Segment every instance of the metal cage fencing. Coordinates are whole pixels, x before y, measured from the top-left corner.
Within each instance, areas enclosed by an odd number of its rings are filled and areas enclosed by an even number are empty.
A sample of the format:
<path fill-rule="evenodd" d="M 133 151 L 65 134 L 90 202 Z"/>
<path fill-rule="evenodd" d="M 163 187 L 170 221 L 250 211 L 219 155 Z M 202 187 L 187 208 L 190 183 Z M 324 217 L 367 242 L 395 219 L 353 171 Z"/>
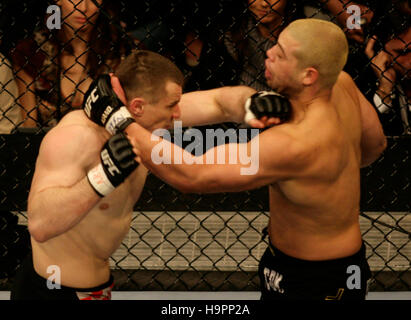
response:
<path fill-rule="evenodd" d="M 275 43 L 279 33 L 292 20 L 304 17 L 327 19 L 339 24 L 346 32 L 351 51 L 345 69 L 353 78 L 367 99 L 375 106 L 389 140 L 389 146 L 380 160 L 362 171 L 361 227 L 374 280 L 371 290 L 409 290 L 411 285 L 410 272 L 410 150 L 410 105 L 408 96 L 409 68 L 409 1 L 374 2 L 333 0 L 325 1 L 193 1 L 189 3 L 177 0 L 167 2 L 153 1 L 138 2 L 126 1 L 63 0 L 57 9 L 54 2 L 25 0 L 18 3 L 6 0 L 0 4 L 1 23 L 0 88 L 0 236 L 0 277 L 4 279 L 4 287 L 8 286 L 22 258 L 30 250 L 26 222 L 27 197 L 39 145 L 45 132 L 55 125 L 67 112 L 81 107 L 82 97 L 92 79 L 102 73 L 113 71 L 131 50 L 142 48 L 158 52 L 172 59 L 186 75 L 185 91 L 208 89 L 225 85 L 246 84 L 259 90 L 267 89 L 264 78 L 265 52 Z M 110 261 L 119 290 L 258 290 L 257 264 L 267 244 L 261 234 L 268 221 L 268 196 L 266 188 L 240 193 L 204 195 L 180 193 L 150 174 L 143 193 L 136 205 L 129 233 Z M 214 126 L 225 129 L 238 127 L 230 123 Z M 266 28 L 271 17 L 275 22 L 270 29 Z"/>

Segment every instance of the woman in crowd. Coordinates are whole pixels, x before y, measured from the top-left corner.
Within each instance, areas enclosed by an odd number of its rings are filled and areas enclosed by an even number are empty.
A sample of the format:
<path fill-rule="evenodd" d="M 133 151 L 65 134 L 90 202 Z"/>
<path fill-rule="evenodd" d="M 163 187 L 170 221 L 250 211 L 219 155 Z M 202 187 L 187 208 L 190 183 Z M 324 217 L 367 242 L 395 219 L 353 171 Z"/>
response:
<path fill-rule="evenodd" d="M 37 28 L 32 36 L 19 42 L 11 53 L 15 70 L 15 76 L 19 90 L 19 102 L 22 108 L 24 122 L 23 127 L 50 127 L 55 125 L 63 115 L 72 110 L 81 107 L 84 95 L 93 79 L 102 73 L 112 72 L 120 62 L 131 50 L 131 43 L 125 40 L 114 1 L 108 0 L 58 0 L 57 4 L 61 11 L 61 29 L 50 30 L 45 27 Z"/>

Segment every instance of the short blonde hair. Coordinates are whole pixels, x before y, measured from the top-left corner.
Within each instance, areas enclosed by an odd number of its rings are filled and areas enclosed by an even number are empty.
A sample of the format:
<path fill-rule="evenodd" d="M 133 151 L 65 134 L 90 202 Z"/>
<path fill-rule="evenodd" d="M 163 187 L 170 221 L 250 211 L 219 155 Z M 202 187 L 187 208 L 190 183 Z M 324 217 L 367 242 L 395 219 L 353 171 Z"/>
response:
<path fill-rule="evenodd" d="M 319 73 L 319 82 L 322 87 L 332 87 L 335 83 L 339 75 L 346 63 L 348 55 L 348 41 L 342 29 L 335 24 L 324 20 L 314 19 L 300 19 L 292 22 L 284 30 L 295 40 L 301 45 L 294 53 L 299 63 L 300 68 L 314 67 Z"/>

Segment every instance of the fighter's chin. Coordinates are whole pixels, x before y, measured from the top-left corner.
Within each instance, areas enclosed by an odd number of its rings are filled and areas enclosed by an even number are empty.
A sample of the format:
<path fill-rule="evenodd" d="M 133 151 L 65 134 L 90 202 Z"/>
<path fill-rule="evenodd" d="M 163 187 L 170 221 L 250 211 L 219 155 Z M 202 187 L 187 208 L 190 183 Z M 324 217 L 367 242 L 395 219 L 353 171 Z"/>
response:
<path fill-rule="evenodd" d="M 280 89 L 281 90 L 279 86 L 278 86 L 274 83 L 271 81 L 267 80 L 267 85 L 273 90 L 279 93 L 280 93 Z"/>
<path fill-rule="evenodd" d="M 288 97 L 289 95 L 288 91 L 285 88 L 281 87 L 277 87 L 273 88 L 273 90 L 274 91 L 284 96 Z"/>
<path fill-rule="evenodd" d="M 161 124 L 154 126 L 156 128 L 153 130 L 160 129 L 168 130 L 172 129 L 172 124 L 170 123 L 163 123 L 165 124 Z"/>

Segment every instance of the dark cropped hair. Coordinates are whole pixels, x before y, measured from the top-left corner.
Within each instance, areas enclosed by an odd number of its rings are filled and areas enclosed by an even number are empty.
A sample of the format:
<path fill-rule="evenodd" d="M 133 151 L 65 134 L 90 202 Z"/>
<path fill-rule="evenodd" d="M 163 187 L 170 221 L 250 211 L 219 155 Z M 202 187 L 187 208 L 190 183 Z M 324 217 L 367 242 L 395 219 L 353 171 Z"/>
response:
<path fill-rule="evenodd" d="M 146 50 L 135 50 L 123 60 L 115 72 L 115 76 L 119 78 L 121 84 L 125 92 L 127 100 L 131 99 L 138 96 L 142 96 L 148 98 L 152 103 L 156 103 L 164 94 L 165 90 L 165 86 L 168 81 L 174 82 L 182 87 L 184 82 L 184 77 L 182 73 L 174 63 L 166 57 L 154 52 Z"/>

